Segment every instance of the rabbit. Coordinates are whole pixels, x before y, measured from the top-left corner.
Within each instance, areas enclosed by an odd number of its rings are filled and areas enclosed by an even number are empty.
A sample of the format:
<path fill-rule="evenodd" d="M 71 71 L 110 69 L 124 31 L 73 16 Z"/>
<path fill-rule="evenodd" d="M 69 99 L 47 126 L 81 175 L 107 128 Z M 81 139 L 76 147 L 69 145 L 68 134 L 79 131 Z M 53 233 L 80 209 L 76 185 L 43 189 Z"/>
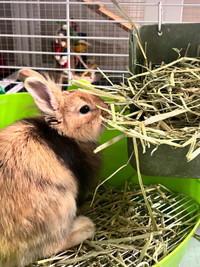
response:
<path fill-rule="evenodd" d="M 74 246 L 93 236 L 95 231 L 94 223 L 88 217 L 77 214 L 77 208 L 81 203 L 92 184 L 96 179 L 102 161 L 100 153 L 94 154 L 93 150 L 98 146 L 97 140 L 104 129 L 101 116 L 105 117 L 109 116 L 106 111 L 97 107 L 107 108 L 107 104 L 97 96 L 78 90 L 63 91 L 53 81 L 30 69 L 21 69 L 18 77 L 24 82 L 24 86 L 33 98 L 41 113 L 39 116 L 23 119 L 15 122 L 0 131 L 0 267 L 22 267 L 38 260 L 45 258 Z"/>

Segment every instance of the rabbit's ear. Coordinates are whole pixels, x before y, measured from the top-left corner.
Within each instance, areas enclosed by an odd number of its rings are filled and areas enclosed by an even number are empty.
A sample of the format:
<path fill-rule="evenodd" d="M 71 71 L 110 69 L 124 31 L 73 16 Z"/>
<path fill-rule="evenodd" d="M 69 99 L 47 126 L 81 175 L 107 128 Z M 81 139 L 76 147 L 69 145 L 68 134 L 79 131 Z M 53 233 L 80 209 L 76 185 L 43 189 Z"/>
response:
<path fill-rule="evenodd" d="M 36 77 L 44 81 L 45 81 L 45 79 L 42 75 L 37 72 L 30 69 L 21 69 L 18 73 L 18 79 L 24 82 L 27 78 L 32 77 Z"/>
<path fill-rule="evenodd" d="M 37 104 L 38 108 L 46 114 L 54 117 L 56 112 L 62 104 L 63 101 L 61 89 L 51 82 L 44 81 L 38 78 L 30 77 L 25 80 L 24 86 L 25 84 L 25 87 L 34 99 L 36 104 Z"/>

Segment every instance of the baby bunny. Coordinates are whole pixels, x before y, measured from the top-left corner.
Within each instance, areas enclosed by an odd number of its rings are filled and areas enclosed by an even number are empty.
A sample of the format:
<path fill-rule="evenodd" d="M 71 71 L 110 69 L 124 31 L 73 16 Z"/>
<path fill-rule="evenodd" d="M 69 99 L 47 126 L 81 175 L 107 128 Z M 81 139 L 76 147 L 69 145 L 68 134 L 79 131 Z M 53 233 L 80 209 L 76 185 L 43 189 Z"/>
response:
<path fill-rule="evenodd" d="M 77 216 L 77 207 L 81 202 L 94 180 L 101 165 L 101 158 L 99 154 L 94 154 L 93 150 L 97 147 L 97 141 L 103 129 L 101 116 L 105 117 L 109 114 L 96 106 L 107 108 L 106 104 L 98 97 L 78 90 L 62 91 L 54 82 L 31 70 L 24 69 L 19 71 L 19 78 L 24 82 L 24 86 L 32 96 L 42 115 L 37 117 L 20 120 L 0 131 L 0 267 L 21 267 L 40 259 L 45 258 L 80 243 L 94 235 L 94 224 L 90 219 L 84 216 Z"/>

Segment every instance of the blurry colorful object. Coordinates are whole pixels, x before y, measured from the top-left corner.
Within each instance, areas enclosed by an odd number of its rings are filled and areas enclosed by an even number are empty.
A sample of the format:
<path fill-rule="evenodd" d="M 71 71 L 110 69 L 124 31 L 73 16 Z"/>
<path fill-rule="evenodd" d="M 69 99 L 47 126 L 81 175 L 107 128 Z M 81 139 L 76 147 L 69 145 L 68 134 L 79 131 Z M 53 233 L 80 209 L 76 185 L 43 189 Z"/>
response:
<path fill-rule="evenodd" d="M 73 52 L 77 53 L 74 55 L 70 55 L 70 59 L 71 79 L 83 79 L 88 81 L 92 83 L 98 80 L 98 77 L 93 70 L 97 65 L 97 64 L 89 59 L 85 53 L 88 46 L 92 46 L 87 40 L 87 34 L 82 32 L 76 33 L 78 26 L 78 24 L 74 22 L 70 22 L 70 36 L 77 36 L 77 39 L 70 40 L 70 49 L 68 49 L 68 45 L 69 45 L 67 40 L 68 32 L 67 33 L 68 28 L 65 22 L 58 22 L 59 26 L 56 32 L 56 36 L 62 37 L 56 39 L 53 45 L 53 50 L 55 53 L 54 57 L 56 62 L 56 67 L 62 68 L 65 74 L 64 77 L 68 78 L 69 66 L 69 59 L 68 50 L 73 53 Z"/>
<path fill-rule="evenodd" d="M 0 95 L 5 94 L 5 90 L 3 86 L 0 86 Z"/>

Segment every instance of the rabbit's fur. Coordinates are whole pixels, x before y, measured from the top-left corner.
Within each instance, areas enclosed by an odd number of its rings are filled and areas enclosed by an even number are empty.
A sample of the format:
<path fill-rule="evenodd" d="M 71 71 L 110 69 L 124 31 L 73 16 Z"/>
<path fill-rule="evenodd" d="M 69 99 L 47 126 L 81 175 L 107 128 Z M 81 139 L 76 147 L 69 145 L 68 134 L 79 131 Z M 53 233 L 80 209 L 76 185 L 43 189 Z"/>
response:
<path fill-rule="evenodd" d="M 77 216 L 77 204 L 81 203 L 84 196 L 93 182 L 101 165 L 101 156 L 92 152 L 97 147 L 97 140 L 102 130 L 102 122 L 100 116 L 107 116 L 106 112 L 98 108 L 97 105 L 106 108 L 107 106 L 99 97 L 77 90 L 62 92 L 60 88 L 51 81 L 31 70 L 21 70 L 18 77 L 24 81 L 25 86 L 32 96 L 43 115 L 38 117 L 20 120 L 0 131 L 0 267 L 21 267 L 35 261 L 52 255 L 75 245 L 94 235 L 94 224 L 90 219 L 84 216 Z M 89 106 L 89 112 L 82 114 L 79 110 L 85 105 Z"/>

